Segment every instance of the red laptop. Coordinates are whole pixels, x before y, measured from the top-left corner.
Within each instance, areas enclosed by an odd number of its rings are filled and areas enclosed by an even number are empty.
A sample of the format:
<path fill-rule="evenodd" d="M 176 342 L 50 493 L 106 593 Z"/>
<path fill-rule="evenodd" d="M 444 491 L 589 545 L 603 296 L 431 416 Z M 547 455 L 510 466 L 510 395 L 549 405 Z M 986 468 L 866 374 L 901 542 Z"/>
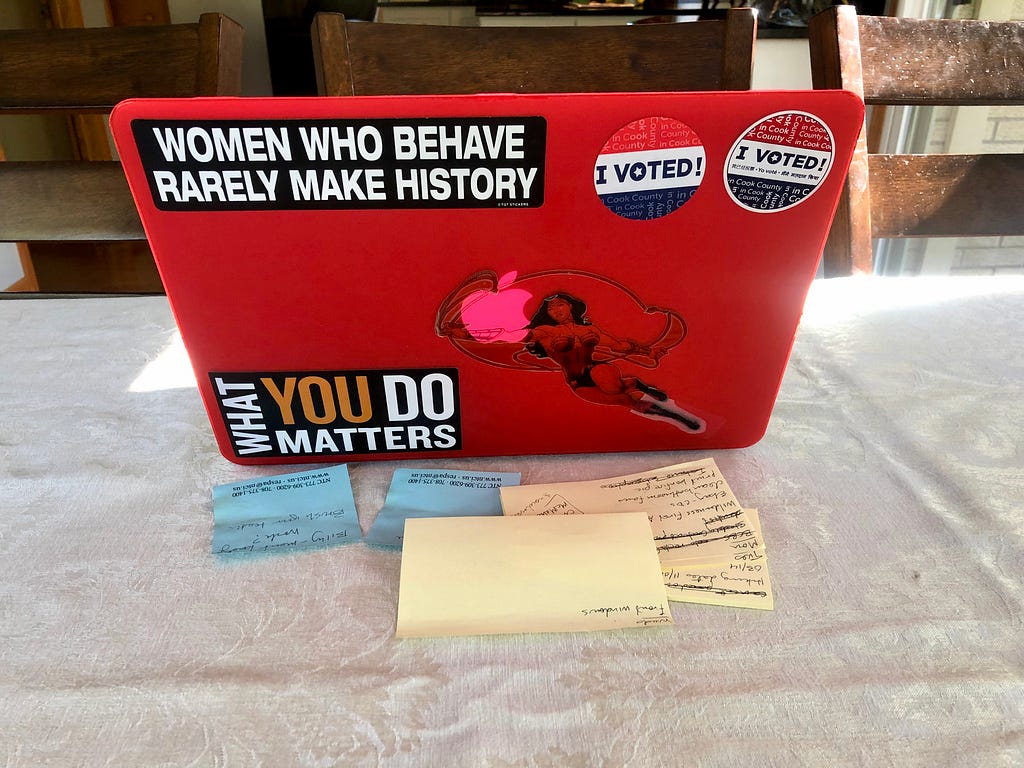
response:
<path fill-rule="evenodd" d="M 772 92 L 515 95 L 253 99 L 135 100 L 118 105 L 111 119 L 113 134 L 220 447 L 231 461 L 253 463 L 744 447 L 762 438 L 863 117 L 863 105 L 848 92 Z"/>

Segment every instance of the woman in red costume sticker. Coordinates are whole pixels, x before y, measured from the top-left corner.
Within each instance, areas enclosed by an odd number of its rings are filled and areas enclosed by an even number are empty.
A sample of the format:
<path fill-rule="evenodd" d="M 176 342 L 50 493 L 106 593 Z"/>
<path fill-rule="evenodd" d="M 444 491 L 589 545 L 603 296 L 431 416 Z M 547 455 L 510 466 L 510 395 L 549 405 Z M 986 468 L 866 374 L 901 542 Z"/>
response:
<path fill-rule="evenodd" d="M 575 272 L 541 273 L 518 279 L 514 271 L 499 278 L 492 271 L 473 275 L 441 304 L 435 329 L 465 353 L 488 364 L 528 370 L 560 370 L 574 395 L 596 404 L 627 407 L 639 415 L 669 423 L 688 433 L 701 433 L 707 428 L 704 420 L 678 406 L 665 391 L 623 371 L 618 364 L 625 361 L 643 368 L 656 369 L 659 360 L 684 338 L 686 331 L 681 317 L 674 311 L 645 307 L 627 288 L 599 276 Z M 537 290 L 567 282 L 574 282 L 621 304 L 631 305 L 635 315 L 638 307 L 647 320 L 657 319 L 661 326 L 650 341 L 643 343 L 609 332 L 590 321 L 587 304 L 573 292 L 558 289 L 545 294 L 529 317 L 525 309 L 536 301 Z"/>

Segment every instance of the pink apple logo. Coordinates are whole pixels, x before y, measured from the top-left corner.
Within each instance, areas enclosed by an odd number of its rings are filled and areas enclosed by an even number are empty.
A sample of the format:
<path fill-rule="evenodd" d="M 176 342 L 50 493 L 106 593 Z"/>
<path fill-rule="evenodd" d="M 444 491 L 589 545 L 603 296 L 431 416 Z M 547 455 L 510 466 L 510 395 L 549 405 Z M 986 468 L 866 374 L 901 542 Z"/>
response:
<path fill-rule="evenodd" d="M 517 271 L 511 271 L 501 276 L 493 290 L 477 290 L 466 296 L 461 303 L 460 312 L 462 322 L 469 335 L 477 342 L 520 342 L 530 333 L 527 325 L 529 321 L 524 309 L 526 305 L 533 297 L 529 291 L 512 287 L 517 276 Z"/>

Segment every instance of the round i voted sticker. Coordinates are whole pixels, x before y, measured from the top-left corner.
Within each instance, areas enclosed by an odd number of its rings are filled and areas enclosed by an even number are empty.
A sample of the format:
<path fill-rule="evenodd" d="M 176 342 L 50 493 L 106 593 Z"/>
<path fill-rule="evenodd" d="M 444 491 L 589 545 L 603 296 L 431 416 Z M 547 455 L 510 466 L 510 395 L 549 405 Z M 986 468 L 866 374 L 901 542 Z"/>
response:
<path fill-rule="evenodd" d="M 769 213 L 785 210 L 801 203 L 817 189 L 830 171 L 834 157 L 833 137 L 828 127 L 817 117 L 803 112 L 787 111 L 768 116 L 749 127 L 732 147 L 725 168 L 725 182 L 732 199 L 741 206 L 751 211 Z"/>
<path fill-rule="evenodd" d="M 703 179 L 705 167 L 705 152 L 700 138 L 689 126 L 672 118 L 653 116 L 634 121 L 617 131 L 606 143 L 599 154 L 595 166 L 595 190 L 605 206 L 618 215 L 631 220 L 648 220 L 660 218 L 676 210 L 690 199 Z"/>

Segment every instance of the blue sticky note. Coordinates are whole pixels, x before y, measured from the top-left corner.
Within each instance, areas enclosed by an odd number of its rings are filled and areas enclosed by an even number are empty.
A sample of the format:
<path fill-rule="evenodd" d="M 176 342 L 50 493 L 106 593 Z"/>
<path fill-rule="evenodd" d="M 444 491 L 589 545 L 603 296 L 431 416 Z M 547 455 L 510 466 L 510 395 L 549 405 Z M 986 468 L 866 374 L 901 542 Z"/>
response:
<path fill-rule="evenodd" d="M 332 546 L 358 541 L 361 536 L 347 465 L 341 465 L 323 469 L 251 479 L 237 483 L 215 486 L 213 490 L 214 524 L 212 550 L 215 554 L 243 556 L 285 552 Z"/>
<path fill-rule="evenodd" d="M 474 472 L 450 470 L 398 469 L 394 473 L 385 502 L 366 537 L 367 544 L 401 549 L 406 518 L 454 516 L 493 516 L 502 514 L 499 491 L 502 486 L 519 485 L 521 473 Z"/>

